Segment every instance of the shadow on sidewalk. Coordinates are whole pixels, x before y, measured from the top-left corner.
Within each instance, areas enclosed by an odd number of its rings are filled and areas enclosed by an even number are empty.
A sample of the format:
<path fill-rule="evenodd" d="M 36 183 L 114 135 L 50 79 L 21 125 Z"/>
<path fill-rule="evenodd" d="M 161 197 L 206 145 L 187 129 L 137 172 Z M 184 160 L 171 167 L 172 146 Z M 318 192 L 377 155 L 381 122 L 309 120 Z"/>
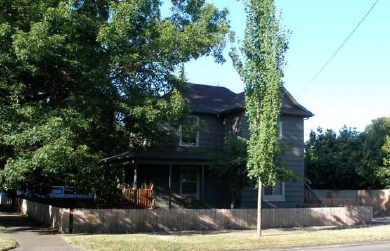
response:
<path fill-rule="evenodd" d="M 27 217 L 19 214 L 14 210 L 11 209 L 13 208 L 1 206 L 0 209 L 0 225 L 6 228 L 8 233 L 12 234 L 13 233 L 23 231 L 28 231 L 43 235 L 54 234 L 58 234 L 54 229 L 50 228 L 42 223 Z"/>

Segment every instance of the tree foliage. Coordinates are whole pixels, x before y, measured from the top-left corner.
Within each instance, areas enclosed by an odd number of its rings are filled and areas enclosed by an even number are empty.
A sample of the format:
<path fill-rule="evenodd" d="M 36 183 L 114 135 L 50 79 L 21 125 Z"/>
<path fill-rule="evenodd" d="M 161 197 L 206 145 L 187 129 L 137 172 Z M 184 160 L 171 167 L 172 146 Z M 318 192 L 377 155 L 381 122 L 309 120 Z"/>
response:
<path fill-rule="evenodd" d="M 374 120 L 366 128 L 362 136 L 364 142 L 362 152 L 363 150 L 363 156 L 361 162 L 360 168 L 358 170 L 358 174 L 364 178 L 362 185 L 364 187 L 375 189 L 385 188 L 390 186 L 390 183 L 386 183 L 387 178 L 386 171 L 388 168 L 385 161 L 388 154 L 386 146 L 387 137 L 390 136 L 390 118 L 386 117 L 382 117 Z"/>
<path fill-rule="evenodd" d="M 378 176 L 381 181 L 381 183 L 384 185 L 381 187 L 388 189 L 390 189 L 390 136 L 388 135 L 386 135 L 386 137 L 384 145 L 382 147 L 382 152 L 383 150 L 385 157 L 384 155 L 383 162 L 383 166 L 379 168 L 378 172 Z"/>
<path fill-rule="evenodd" d="M 245 139 L 240 138 L 236 138 L 231 135 L 225 135 L 225 147 L 222 153 L 213 153 L 210 168 L 213 174 L 219 182 L 226 184 L 231 190 L 231 208 L 238 208 L 240 204 L 241 198 L 241 193 L 242 189 L 252 184 L 249 179 L 247 169 L 246 167 L 247 163 L 247 143 Z"/>
<path fill-rule="evenodd" d="M 243 60 L 241 60 L 236 50 L 232 50 L 231 55 L 235 66 L 243 81 L 246 85 L 245 92 L 245 107 L 249 125 L 250 136 L 248 146 L 248 162 L 247 160 L 248 173 L 251 178 L 256 180 L 259 187 L 258 208 L 258 234 L 261 235 L 261 194 L 262 184 L 268 186 L 275 185 L 277 178 L 277 169 L 274 161 L 278 158 L 278 142 L 277 135 L 282 99 L 284 94 L 282 78 L 283 74 L 282 70 L 284 62 L 284 54 L 287 48 L 286 34 L 280 27 L 279 21 L 275 15 L 275 4 L 273 0 L 252 0 L 250 1 L 245 1 L 247 19 L 244 40 L 241 50 Z"/>
<path fill-rule="evenodd" d="M 344 127 L 340 130 L 338 135 L 333 130 L 329 129 L 324 131 L 320 128 L 318 128 L 317 132 L 311 131 L 309 140 L 305 144 L 305 176 L 310 181 L 310 185 L 314 188 L 321 189 L 348 189 L 359 188 L 361 181 L 357 173 L 358 165 L 362 156 L 361 148 L 362 142 L 358 132 L 351 128 Z"/>
<path fill-rule="evenodd" d="M 324 189 L 381 189 L 390 187 L 389 179 L 390 175 L 389 162 L 390 150 L 389 146 L 390 126 L 390 118 L 379 118 L 374 120 L 367 126 L 364 132 L 358 132 L 354 129 L 345 126 L 337 133 L 329 129 L 324 131 L 320 127 L 317 132 L 311 131 L 309 140 L 305 144 L 305 176 L 313 188 Z"/>
<path fill-rule="evenodd" d="M 280 29 L 278 20 L 275 15 L 275 8 L 274 1 L 248 1 L 246 4 L 247 22 L 244 42 L 241 50 L 243 57 L 243 61 L 240 60 L 239 55 L 234 49 L 231 53 L 235 66 L 246 85 L 245 92 L 245 108 L 249 123 L 250 137 L 248 147 L 248 164 L 249 176 L 256 180 L 260 177 L 264 185 L 274 185 L 277 179 L 276 174 L 275 161 L 277 158 L 278 141 L 277 137 L 279 120 L 282 99 L 284 94 L 282 78 L 283 74 L 282 69 L 284 62 L 284 54 L 287 48 L 286 36 L 284 31 Z"/>
<path fill-rule="evenodd" d="M 3 0 L 0 15 L 0 116 L 1 185 L 6 189 L 16 188 L 20 183 L 29 182 L 41 187 L 50 184 L 64 184 L 88 187 L 97 186 L 102 180 L 98 175 L 104 172 L 96 164 L 98 159 L 132 146 L 132 151 L 149 145 L 144 143 L 167 139 L 168 134 L 157 129 L 158 123 L 177 121 L 187 112 L 185 101 L 180 94 L 185 88 L 181 74 L 182 64 L 190 60 L 207 55 L 214 56 L 219 63 L 223 61 L 222 50 L 229 27 L 226 18 L 227 10 L 220 11 L 213 5 L 197 0 L 173 0 L 170 16 L 162 17 L 160 11 L 162 0 L 127 0 L 117 1 L 95 0 L 47 0 L 41 1 Z"/>

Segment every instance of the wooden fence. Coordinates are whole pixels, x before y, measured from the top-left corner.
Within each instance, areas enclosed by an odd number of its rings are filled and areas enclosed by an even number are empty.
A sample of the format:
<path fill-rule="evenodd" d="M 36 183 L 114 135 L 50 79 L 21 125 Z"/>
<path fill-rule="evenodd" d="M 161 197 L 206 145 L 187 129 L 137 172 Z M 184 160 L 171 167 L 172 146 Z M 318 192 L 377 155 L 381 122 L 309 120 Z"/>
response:
<path fill-rule="evenodd" d="M 372 206 L 373 210 L 374 216 L 379 216 L 390 215 L 390 190 L 313 190 L 320 199 L 324 206 Z"/>
<path fill-rule="evenodd" d="M 257 221 L 257 209 L 143 209 L 77 209 L 71 210 L 63 208 L 57 208 L 47 205 L 25 200 L 22 200 L 21 210 L 23 214 L 43 222 L 65 233 L 121 233 L 167 231 L 200 230 L 249 229 L 256 229 Z M 362 206 L 351 207 L 309 208 L 262 209 L 262 228 L 279 228 L 305 226 L 344 226 L 368 224 L 372 222 L 372 207 Z"/>

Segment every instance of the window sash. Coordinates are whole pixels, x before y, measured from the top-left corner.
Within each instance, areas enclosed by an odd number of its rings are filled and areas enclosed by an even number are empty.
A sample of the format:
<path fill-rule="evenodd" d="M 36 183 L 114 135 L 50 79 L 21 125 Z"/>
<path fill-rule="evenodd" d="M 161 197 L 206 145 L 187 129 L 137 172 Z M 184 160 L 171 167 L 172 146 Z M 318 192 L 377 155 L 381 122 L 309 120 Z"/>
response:
<path fill-rule="evenodd" d="M 180 141 L 179 145 L 182 146 L 198 147 L 199 145 L 199 117 L 195 116 L 191 116 L 186 122 L 186 126 L 181 125 L 180 128 Z M 194 121 L 189 121 L 192 120 Z M 189 128 L 184 128 L 187 127 Z"/>
<path fill-rule="evenodd" d="M 181 196 L 183 199 L 189 196 L 193 196 L 197 199 L 199 199 L 199 171 L 197 167 L 193 166 L 190 166 L 186 167 L 181 167 L 180 191 Z"/>
<path fill-rule="evenodd" d="M 263 197 L 263 201 L 285 201 L 285 184 L 286 183 L 279 180 L 275 183 L 277 184 L 273 187 L 263 187 L 262 191 Z"/>

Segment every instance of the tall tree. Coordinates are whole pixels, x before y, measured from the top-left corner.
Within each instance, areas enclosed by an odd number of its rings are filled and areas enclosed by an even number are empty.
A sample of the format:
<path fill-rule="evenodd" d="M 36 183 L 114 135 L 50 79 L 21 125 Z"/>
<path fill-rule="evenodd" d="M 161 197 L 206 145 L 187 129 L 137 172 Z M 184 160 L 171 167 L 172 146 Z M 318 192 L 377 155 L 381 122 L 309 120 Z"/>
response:
<path fill-rule="evenodd" d="M 231 53 L 234 64 L 246 86 L 245 91 L 245 107 L 248 118 L 250 135 L 248 146 L 248 158 L 247 165 L 249 176 L 257 181 L 258 189 L 258 205 L 257 234 L 261 237 L 261 215 L 262 189 L 263 185 L 268 186 L 274 186 L 277 180 L 279 171 L 276 165 L 276 161 L 278 158 L 279 146 L 277 137 L 280 111 L 284 92 L 282 79 L 283 75 L 282 69 L 284 64 L 284 54 L 287 48 L 287 43 L 286 34 L 281 28 L 278 20 L 275 14 L 275 4 L 273 0 L 249 0 L 244 2 L 246 11 L 246 25 L 244 41 L 241 51 L 244 60 L 240 60 L 239 54 L 234 48 Z"/>
<path fill-rule="evenodd" d="M 129 147 L 136 150 L 160 139 L 166 139 L 167 133 L 157 129 L 157 124 L 179 120 L 186 111 L 185 101 L 179 93 L 184 89 L 183 78 L 179 77 L 182 64 L 205 55 L 214 56 L 218 62 L 223 62 L 222 51 L 225 44 L 225 36 L 229 29 L 226 10 L 219 11 L 214 5 L 206 4 L 204 0 L 172 0 L 171 14 L 163 19 L 160 12 L 161 0 L 47 0 L 41 1 L 3 0 L 0 15 L 0 113 L 0 161 L 2 169 L 0 174 L 2 187 L 10 190 L 27 181 L 41 186 L 61 183 L 89 187 L 99 185 L 98 173 L 103 173 L 96 164 L 98 159 Z"/>
<path fill-rule="evenodd" d="M 182 64 L 198 57 L 208 55 L 214 56 L 217 62 L 223 62 L 222 50 L 225 44 L 225 36 L 229 29 L 226 18 L 227 10 L 218 11 L 214 5 L 206 4 L 204 0 L 172 0 L 171 15 L 163 19 L 161 18 L 160 9 L 162 1 L 156 0 L 129 0 L 125 1 L 118 1 L 110 5 L 111 20 L 102 26 L 98 35 L 98 40 L 107 47 L 111 62 L 111 79 L 120 92 L 120 111 L 126 130 L 130 132 L 130 147 L 133 152 L 149 146 L 154 140 L 165 141 L 173 137 L 164 130 L 155 130 L 158 124 L 170 124 L 174 121 L 180 120 L 186 111 L 183 107 L 185 103 L 180 94 L 183 90 L 183 79 L 178 78 L 177 74 L 183 71 Z"/>
<path fill-rule="evenodd" d="M 21 183 L 28 182 L 40 186 L 65 182 L 72 185 L 90 186 L 97 171 L 94 162 L 115 145 L 112 143 L 117 140 L 114 119 L 114 108 L 116 92 L 109 80 L 109 59 L 104 52 L 104 48 L 95 40 L 100 25 L 108 15 L 107 10 L 98 9 L 101 13 L 97 16 L 97 8 L 92 1 L 25 1 L 21 0 L 13 1 L 2 1 L 0 33 L 2 44 L 0 48 L 0 81 L 2 97 L 0 101 L 1 131 L 0 140 L 1 148 L 7 150 L 2 152 L 2 187 L 8 189 L 15 188 Z"/>

